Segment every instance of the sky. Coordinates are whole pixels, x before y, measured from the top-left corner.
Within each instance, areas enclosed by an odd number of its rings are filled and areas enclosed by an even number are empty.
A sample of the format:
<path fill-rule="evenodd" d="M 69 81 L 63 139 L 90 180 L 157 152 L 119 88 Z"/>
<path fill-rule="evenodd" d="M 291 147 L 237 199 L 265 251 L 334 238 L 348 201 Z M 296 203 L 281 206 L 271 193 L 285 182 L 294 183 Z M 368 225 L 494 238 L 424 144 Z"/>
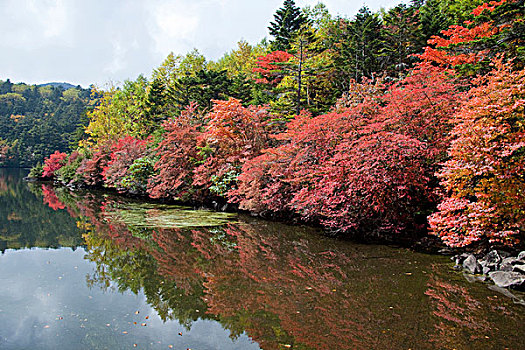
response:
<path fill-rule="evenodd" d="M 170 52 L 183 55 L 195 48 L 209 60 L 217 60 L 225 53 L 235 49 L 239 40 L 243 39 L 254 45 L 266 37 L 271 40 L 267 28 L 276 10 L 282 6 L 283 0 L 0 0 L 0 79 L 35 84 L 50 82 L 65 82 L 86 87 L 92 84 L 102 87 L 109 84 L 119 84 L 128 79 L 135 79 L 140 73 L 149 78 L 153 69 L 159 66 Z M 351 1 L 347 0 L 323 0 L 332 15 L 352 18 L 362 6 L 366 5 L 373 11 L 394 6 L 402 1 L 385 0 Z M 320 0 L 295 0 L 298 7 L 313 6 Z"/>

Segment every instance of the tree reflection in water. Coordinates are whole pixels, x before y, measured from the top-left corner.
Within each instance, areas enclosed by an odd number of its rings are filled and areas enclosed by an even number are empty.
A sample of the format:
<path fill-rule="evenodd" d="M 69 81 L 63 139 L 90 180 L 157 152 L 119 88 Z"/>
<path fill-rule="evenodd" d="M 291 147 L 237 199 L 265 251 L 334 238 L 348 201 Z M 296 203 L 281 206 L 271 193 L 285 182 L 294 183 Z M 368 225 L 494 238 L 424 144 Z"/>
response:
<path fill-rule="evenodd" d="M 238 222 L 209 228 L 146 228 L 142 225 L 122 222 L 107 213 L 127 200 L 86 193 L 77 195 L 58 188 L 53 194 L 62 204 L 57 203 L 46 189 L 44 201 L 58 207 L 64 205 L 84 231 L 88 259 L 96 264 L 96 270 L 87 280 L 89 285 L 137 293 L 143 290 L 148 302 L 164 320 L 177 320 L 189 328 L 198 318 L 218 320 L 235 337 L 245 332 L 264 349 L 280 349 L 287 346 L 296 349 L 412 348 L 470 348 L 474 344 L 480 348 L 517 347 L 516 330 L 523 332 L 525 321 L 521 307 L 494 297 L 483 285 L 467 285 L 463 279 L 452 272 L 446 258 L 419 254 L 391 247 L 358 245 L 322 237 L 312 229 L 265 222 L 241 217 Z"/>
<path fill-rule="evenodd" d="M 56 248 L 61 246 L 76 247 L 83 244 L 79 231 L 75 225 L 75 221 L 65 210 L 59 210 L 60 206 L 64 207 L 60 201 L 52 203 L 48 201 L 49 206 L 42 206 L 42 199 L 43 185 L 39 183 L 26 183 L 20 180 L 27 175 L 27 171 L 20 169 L 0 169 L 0 252 L 3 253 L 7 249 L 17 249 L 37 247 L 44 248 Z M 51 186 L 46 201 L 52 195 L 56 196 Z"/>

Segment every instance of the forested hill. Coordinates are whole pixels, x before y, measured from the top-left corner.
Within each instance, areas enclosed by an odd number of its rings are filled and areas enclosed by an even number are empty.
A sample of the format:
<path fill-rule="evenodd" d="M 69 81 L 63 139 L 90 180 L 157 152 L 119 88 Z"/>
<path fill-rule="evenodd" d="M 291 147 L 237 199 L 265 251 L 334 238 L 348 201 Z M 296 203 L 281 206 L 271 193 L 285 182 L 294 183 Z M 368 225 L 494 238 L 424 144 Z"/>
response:
<path fill-rule="evenodd" d="M 67 90 L 75 87 L 74 85 L 64 82 L 51 82 L 49 83 L 39 84 L 38 87 L 44 87 L 49 86 L 57 88 L 61 88 L 65 90 Z M 80 86 L 76 86 L 76 87 L 80 89 L 81 88 Z"/>
<path fill-rule="evenodd" d="M 69 151 L 71 142 L 75 141 L 78 135 L 77 130 L 85 117 L 86 107 L 92 105 L 91 89 L 83 89 L 78 86 L 64 90 L 64 82 L 57 86 L 44 84 L 40 86 L 21 83 L 13 84 L 8 79 L 0 82 L 0 166 L 29 167 L 35 165 L 56 150 Z"/>

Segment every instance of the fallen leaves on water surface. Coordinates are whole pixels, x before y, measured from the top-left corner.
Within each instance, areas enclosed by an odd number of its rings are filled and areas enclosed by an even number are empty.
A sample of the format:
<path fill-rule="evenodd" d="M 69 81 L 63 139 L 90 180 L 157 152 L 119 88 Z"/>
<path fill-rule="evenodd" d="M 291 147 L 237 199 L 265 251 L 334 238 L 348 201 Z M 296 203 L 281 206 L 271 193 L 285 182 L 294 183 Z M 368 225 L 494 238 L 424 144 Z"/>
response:
<path fill-rule="evenodd" d="M 176 228 L 205 227 L 218 226 L 233 222 L 237 215 L 233 213 L 218 212 L 209 210 L 195 210 L 180 206 L 143 203 L 139 204 L 135 203 L 129 203 L 115 208 L 106 208 L 105 215 L 117 221 L 119 221 L 131 226 L 145 228 Z"/>

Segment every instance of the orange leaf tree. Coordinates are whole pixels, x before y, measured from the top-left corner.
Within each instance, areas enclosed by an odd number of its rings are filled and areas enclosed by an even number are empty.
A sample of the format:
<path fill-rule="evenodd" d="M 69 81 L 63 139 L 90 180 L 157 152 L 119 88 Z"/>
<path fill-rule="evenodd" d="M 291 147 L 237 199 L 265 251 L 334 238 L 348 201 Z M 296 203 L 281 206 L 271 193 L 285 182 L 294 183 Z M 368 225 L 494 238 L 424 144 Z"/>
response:
<path fill-rule="evenodd" d="M 268 126 L 269 112 L 263 107 L 251 106 L 247 108 L 243 106 L 239 100 L 231 98 L 227 101 L 214 101 L 213 110 L 206 116 L 209 120 L 204 132 L 199 136 L 198 145 L 203 161 L 194 171 L 194 178 L 195 184 L 211 190 L 212 194 L 224 197 L 228 191 L 236 186 L 236 178 L 245 162 L 259 155 L 262 149 L 267 147 L 269 141 L 268 132 Z"/>
<path fill-rule="evenodd" d="M 508 58 L 515 58 L 523 64 L 523 54 L 525 33 L 523 5 L 524 0 L 503 0 L 487 2 L 477 7 L 472 11 L 474 21 L 465 21 L 463 25 L 453 25 L 441 32 L 443 36 L 434 35 L 428 42 L 429 46 L 425 48 L 425 52 L 418 56 L 425 60 L 447 66 L 453 66 L 465 72 L 471 74 L 482 68 L 486 68 L 489 62 L 488 58 L 504 52 Z"/>
<path fill-rule="evenodd" d="M 477 86 L 470 91 L 470 98 L 456 115 L 456 125 L 452 132 L 454 139 L 448 152 L 450 157 L 439 174 L 447 194 L 438 208 L 440 210 L 429 218 L 433 233 L 439 236 L 450 246 L 464 246 L 476 241 L 485 240 L 513 245 L 525 232 L 525 70 L 512 71 L 510 66 L 497 61 L 495 69 L 486 79 L 478 79 Z"/>

